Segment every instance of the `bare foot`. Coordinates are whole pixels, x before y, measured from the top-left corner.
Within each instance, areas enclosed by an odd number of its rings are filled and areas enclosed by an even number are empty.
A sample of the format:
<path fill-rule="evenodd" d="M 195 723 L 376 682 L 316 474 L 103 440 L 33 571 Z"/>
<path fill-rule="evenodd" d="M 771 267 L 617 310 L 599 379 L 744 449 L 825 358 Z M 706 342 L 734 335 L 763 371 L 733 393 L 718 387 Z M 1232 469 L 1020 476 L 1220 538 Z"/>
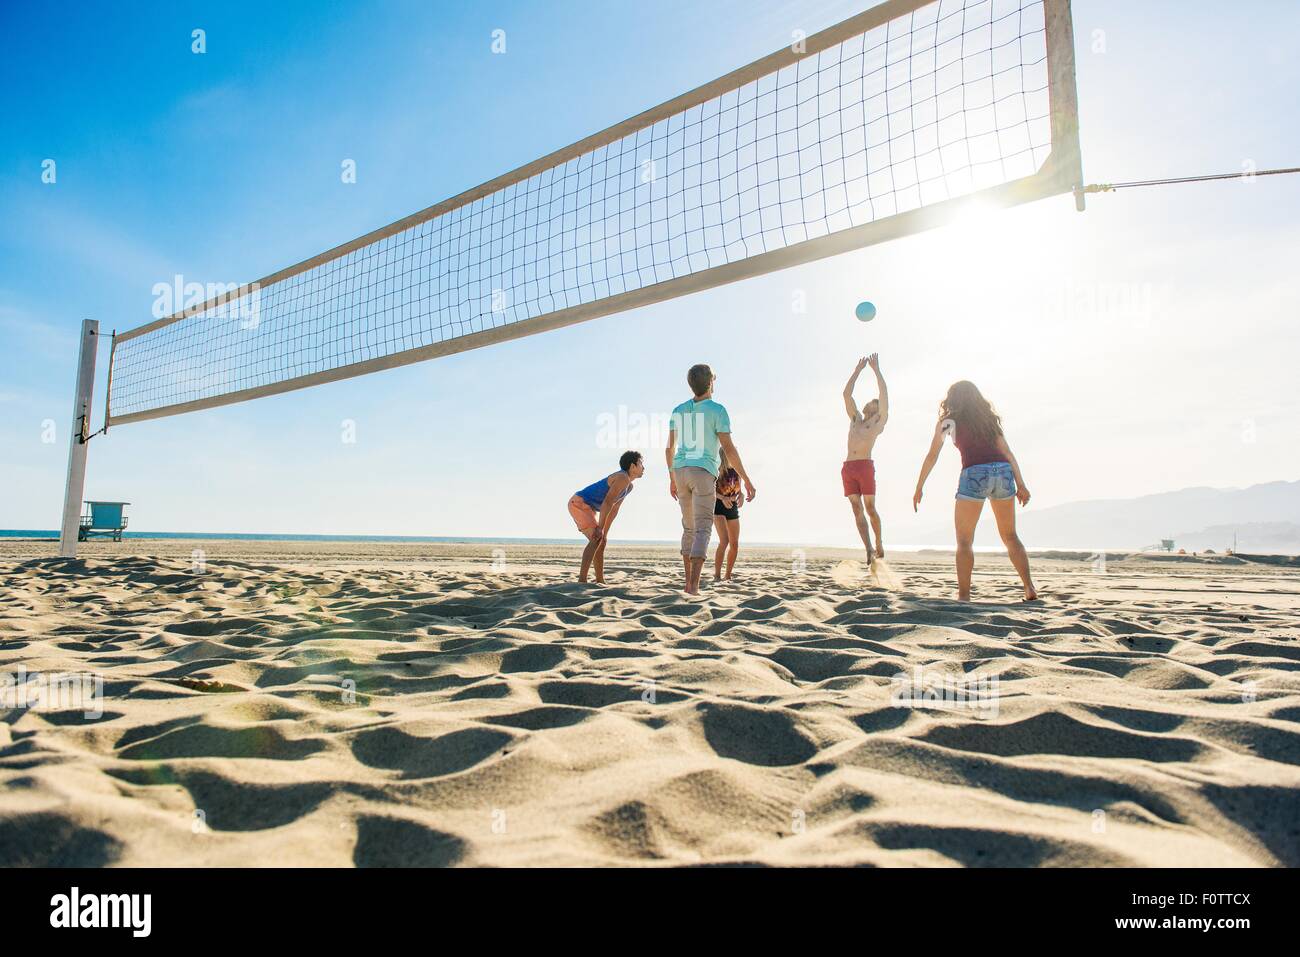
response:
<path fill-rule="evenodd" d="M 871 549 L 867 549 L 867 557 L 868 565 L 872 564 L 875 560 L 877 554 Z"/>
<path fill-rule="evenodd" d="M 964 593 L 959 591 L 957 597 L 956 601 L 967 603 L 971 602 L 971 594 L 969 591 Z"/>
<path fill-rule="evenodd" d="M 1027 602 L 1037 600 L 1038 596 L 1036 589 L 1032 586 L 1026 586 L 1024 594 L 1024 601 Z"/>
<path fill-rule="evenodd" d="M 877 558 L 882 559 L 886 556 L 882 545 L 878 543 L 877 547 L 876 556 Z"/>

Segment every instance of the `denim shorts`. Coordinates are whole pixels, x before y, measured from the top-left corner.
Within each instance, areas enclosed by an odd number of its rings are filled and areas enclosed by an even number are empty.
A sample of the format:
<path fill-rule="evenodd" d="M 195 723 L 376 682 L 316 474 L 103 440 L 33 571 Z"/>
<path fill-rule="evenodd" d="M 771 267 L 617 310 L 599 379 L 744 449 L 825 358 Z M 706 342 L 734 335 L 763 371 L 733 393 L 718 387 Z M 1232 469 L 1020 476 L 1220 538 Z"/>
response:
<path fill-rule="evenodd" d="M 1010 464 L 1005 461 L 971 466 L 961 470 L 956 498 L 960 500 L 970 500 L 981 501 L 985 499 L 1001 500 L 1013 497 L 1017 490 L 1012 470 Z"/>

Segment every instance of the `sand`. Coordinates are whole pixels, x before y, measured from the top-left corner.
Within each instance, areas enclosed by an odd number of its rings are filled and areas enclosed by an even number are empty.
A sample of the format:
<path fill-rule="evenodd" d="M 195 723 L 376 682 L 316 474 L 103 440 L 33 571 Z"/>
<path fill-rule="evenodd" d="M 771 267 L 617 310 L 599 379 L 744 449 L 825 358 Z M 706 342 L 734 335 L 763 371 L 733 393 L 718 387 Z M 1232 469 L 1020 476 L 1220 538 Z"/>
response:
<path fill-rule="evenodd" d="M 678 567 L 671 549 L 611 545 L 607 586 L 573 582 L 578 547 L 132 541 L 89 545 L 77 563 L 54 560 L 52 543 L 0 542 L 0 672 L 39 682 L 60 673 L 102 680 L 102 698 L 18 701 L 11 682 L 0 725 L 0 865 L 639 865 L 732 863 L 936 866 L 1300 865 L 1300 581 L 1297 570 L 1219 561 L 1110 558 L 1104 573 L 1080 558 L 1036 559 L 1043 602 L 1023 605 L 1005 558 L 979 557 L 973 606 L 955 603 L 949 555 L 890 555 L 896 590 L 873 585 L 852 551 L 743 550 L 736 578 L 690 600 L 676 590 Z"/>

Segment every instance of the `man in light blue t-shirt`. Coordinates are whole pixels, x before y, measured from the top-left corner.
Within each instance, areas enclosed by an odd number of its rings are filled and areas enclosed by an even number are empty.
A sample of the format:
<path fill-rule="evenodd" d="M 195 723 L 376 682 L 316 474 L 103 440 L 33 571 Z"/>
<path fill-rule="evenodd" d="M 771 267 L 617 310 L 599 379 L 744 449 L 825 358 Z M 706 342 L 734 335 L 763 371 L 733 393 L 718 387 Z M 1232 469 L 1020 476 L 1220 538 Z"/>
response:
<path fill-rule="evenodd" d="M 670 493 L 679 503 L 682 514 L 683 533 L 681 546 L 688 594 L 699 594 L 699 583 L 713 525 L 715 489 L 721 458 L 724 453 L 729 466 L 735 469 L 744 484 L 747 500 L 752 501 L 756 492 L 732 440 L 729 416 L 725 407 L 711 399 L 716 378 L 708 365 L 700 364 L 689 369 L 688 380 L 694 397 L 678 406 L 671 413 L 666 459 L 670 476 Z"/>

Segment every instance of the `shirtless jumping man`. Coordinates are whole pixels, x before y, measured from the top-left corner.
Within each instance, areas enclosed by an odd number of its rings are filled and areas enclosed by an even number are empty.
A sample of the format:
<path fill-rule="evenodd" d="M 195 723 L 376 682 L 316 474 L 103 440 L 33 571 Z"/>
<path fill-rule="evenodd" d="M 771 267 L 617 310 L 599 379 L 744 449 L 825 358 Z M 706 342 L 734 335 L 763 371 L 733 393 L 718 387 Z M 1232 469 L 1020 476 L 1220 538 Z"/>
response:
<path fill-rule="evenodd" d="M 847 445 L 847 457 L 841 471 L 844 493 L 851 505 L 859 533 L 867 552 L 869 563 L 884 556 L 880 518 L 875 506 L 876 485 L 874 464 L 871 457 L 874 445 L 888 419 L 888 390 L 880 372 L 878 354 L 873 354 L 858 362 L 843 391 L 844 406 L 850 420 Z M 859 376 L 868 364 L 872 368 L 878 384 L 879 398 L 870 400 L 859 413 L 852 396 Z M 875 549 L 872 544 L 871 529 L 875 535 Z"/>

